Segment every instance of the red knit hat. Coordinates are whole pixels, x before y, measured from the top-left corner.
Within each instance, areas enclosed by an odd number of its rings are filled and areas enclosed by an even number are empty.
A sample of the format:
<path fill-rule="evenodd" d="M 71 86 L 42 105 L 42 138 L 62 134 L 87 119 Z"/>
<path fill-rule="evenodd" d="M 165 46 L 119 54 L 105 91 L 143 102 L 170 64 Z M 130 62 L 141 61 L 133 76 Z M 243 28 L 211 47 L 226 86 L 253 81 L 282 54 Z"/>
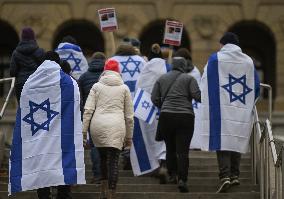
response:
<path fill-rule="evenodd" d="M 114 71 L 118 73 L 120 73 L 119 64 L 117 61 L 110 59 L 111 60 L 107 60 L 105 63 L 104 70 L 109 70 Z"/>

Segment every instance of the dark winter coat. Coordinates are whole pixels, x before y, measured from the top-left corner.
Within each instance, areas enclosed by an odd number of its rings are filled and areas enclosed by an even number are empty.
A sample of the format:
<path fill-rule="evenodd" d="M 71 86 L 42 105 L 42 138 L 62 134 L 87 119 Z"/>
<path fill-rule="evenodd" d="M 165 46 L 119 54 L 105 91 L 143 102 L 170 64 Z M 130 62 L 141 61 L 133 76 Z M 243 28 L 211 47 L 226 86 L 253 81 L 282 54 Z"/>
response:
<path fill-rule="evenodd" d="M 101 59 L 93 59 L 89 64 L 89 66 L 88 71 L 82 74 L 79 79 L 78 82 L 80 88 L 82 100 L 82 106 L 84 106 L 90 91 L 90 90 L 94 84 L 98 82 L 100 76 L 103 71 L 105 62 Z"/>
<path fill-rule="evenodd" d="M 29 77 L 38 67 L 43 61 L 44 54 L 44 50 L 40 48 L 37 44 L 35 40 L 31 40 L 27 41 L 23 40 L 25 41 L 20 41 L 18 45 L 14 51 L 12 55 L 10 66 L 10 76 L 16 78 L 15 85 L 15 89 L 16 95 L 18 102 L 19 102 L 22 89 L 26 81 Z"/>

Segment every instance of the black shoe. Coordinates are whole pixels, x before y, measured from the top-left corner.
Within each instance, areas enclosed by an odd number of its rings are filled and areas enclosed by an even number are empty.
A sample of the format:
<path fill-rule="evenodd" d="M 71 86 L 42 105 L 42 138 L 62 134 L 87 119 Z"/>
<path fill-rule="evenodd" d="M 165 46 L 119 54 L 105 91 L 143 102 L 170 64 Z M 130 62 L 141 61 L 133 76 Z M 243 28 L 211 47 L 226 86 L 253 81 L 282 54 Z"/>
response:
<path fill-rule="evenodd" d="M 240 182 L 238 176 L 233 176 L 235 177 L 231 177 L 230 184 L 232 186 L 236 186 L 240 185 Z"/>
<path fill-rule="evenodd" d="M 177 184 L 177 176 L 175 175 L 170 175 L 168 178 L 167 183 L 170 184 Z"/>
<path fill-rule="evenodd" d="M 188 186 L 187 183 L 182 180 L 179 180 L 178 185 L 179 190 L 181 193 L 185 193 L 189 192 Z"/>
<path fill-rule="evenodd" d="M 223 178 L 223 180 L 222 178 L 218 189 L 216 193 L 223 193 L 227 191 L 230 187 L 230 178 Z"/>

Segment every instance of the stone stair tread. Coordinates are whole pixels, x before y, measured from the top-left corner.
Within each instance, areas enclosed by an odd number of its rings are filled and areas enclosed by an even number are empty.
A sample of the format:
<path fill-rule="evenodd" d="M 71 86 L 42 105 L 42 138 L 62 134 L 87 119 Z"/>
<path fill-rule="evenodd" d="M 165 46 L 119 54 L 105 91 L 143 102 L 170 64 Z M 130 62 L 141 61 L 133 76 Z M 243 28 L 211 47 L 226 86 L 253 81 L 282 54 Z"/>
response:
<path fill-rule="evenodd" d="M 160 198 L 167 199 L 189 199 L 187 198 L 194 199 L 259 199 L 260 195 L 259 193 L 255 192 L 240 192 L 237 194 L 233 192 L 229 193 L 215 194 L 217 193 L 202 193 L 204 192 L 196 193 L 172 193 L 164 192 L 166 193 L 154 192 L 150 192 L 146 193 L 140 192 L 131 192 L 133 193 L 125 192 L 117 192 L 116 198 L 119 199 L 156 199 Z M 7 192 L 0 191 L 0 198 L 3 199 L 8 199 L 12 198 L 21 199 L 29 199 L 36 198 L 36 192 L 27 192 L 19 193 L 10 197 L 7 196 Z M 72 193 L 72 195 L 73 199 L 93 199 L 98 197 L 100 193 L 89 192 L 80 193 L 82 192 L 76 192 L 78 193 Z"/>
<path fill-rule="evenodd" d="M 144 185 L 142 186 L 138 184 L 118 184 L 117 187 L 117 191 L 120 192 L 153 192 L 151 191 L 160 192 L 177 192 L 177 185 L 170 185 L 150 184 Z M 217 189 L 217 185 L 202 185 L 202 186 L 194 184 L 194 185 L 190 184 L 189 187 L 189 191 L 192 192 L 211 192 L 215 193 Z M 73 192 L 99 192 L 100 186 L 96 185 L 89 184 L 85 185 L 81 185 L 75 186 L 72 188 Z M 254 191 L 255 192 L 259 192 L 259 186 L 257 185 L 241 185 L 239 186 L 231 187 L 230 192 L 250 192 Z"/>

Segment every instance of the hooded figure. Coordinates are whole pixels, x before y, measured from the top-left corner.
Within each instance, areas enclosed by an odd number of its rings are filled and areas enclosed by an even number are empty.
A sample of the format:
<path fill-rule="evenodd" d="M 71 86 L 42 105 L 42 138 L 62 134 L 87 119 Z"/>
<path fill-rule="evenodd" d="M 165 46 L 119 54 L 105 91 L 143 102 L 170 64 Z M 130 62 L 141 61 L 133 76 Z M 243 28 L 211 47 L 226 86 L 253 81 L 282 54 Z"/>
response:
<path fill-rule="evenodd" d="M 15 92 L 18 103 L 19 103 L 22 89 L 25 83 L 28 78 L 38 67 L 43 61 L 44 54 L 44 50 L 40 48 L 39 47 L 35 39 L 35 35 L 33 30 L 31 28 L 27 27 L 22 30 L 21 36 L 21 40 L 18 45 L 14 51 L 12 55 L 10 66 L 10 76 L 16 78 L 15 83 Z"/>
<path fill-rule="evenodd" d="M 187 180 L 189 164 L 189 147 L 193 135 L 194 125 L 194 112 L 192 106 L 192 99 L 201 102 L 201 94 L 196 80 L 191 76 L 187 74 L 190 70 L 190 68 L 184 58 L 180 57 L 174 57 L 172 63 L 172 70 L 166 74 L 162 75 L 156 82 L 153 89 L 151 98 L 153 103 L 158 107 L 159 107 L 161 112 L 159 120 L 159 128 L 163 135 L 162 135 L 166 145 L 166 161 L 170 183 L 177 183 L 178 178 L 178 187 L 181 192 L 188 192 Z"/>
<path fill-rule="evenodd" d="M 95 52 L 97 53 L 94 53 L 89 63 L 89 67 L 87 71 L 81 75 L 78 81 L 79 86 L 80 86 L 82 98 L 83 102 L 82 105 L 83 107 L 86 101 L 90 90 L 94 84 L 98 82 L 99 78 L 103 71 L 106 58 L 104 54 L 100 52 Z"/>

